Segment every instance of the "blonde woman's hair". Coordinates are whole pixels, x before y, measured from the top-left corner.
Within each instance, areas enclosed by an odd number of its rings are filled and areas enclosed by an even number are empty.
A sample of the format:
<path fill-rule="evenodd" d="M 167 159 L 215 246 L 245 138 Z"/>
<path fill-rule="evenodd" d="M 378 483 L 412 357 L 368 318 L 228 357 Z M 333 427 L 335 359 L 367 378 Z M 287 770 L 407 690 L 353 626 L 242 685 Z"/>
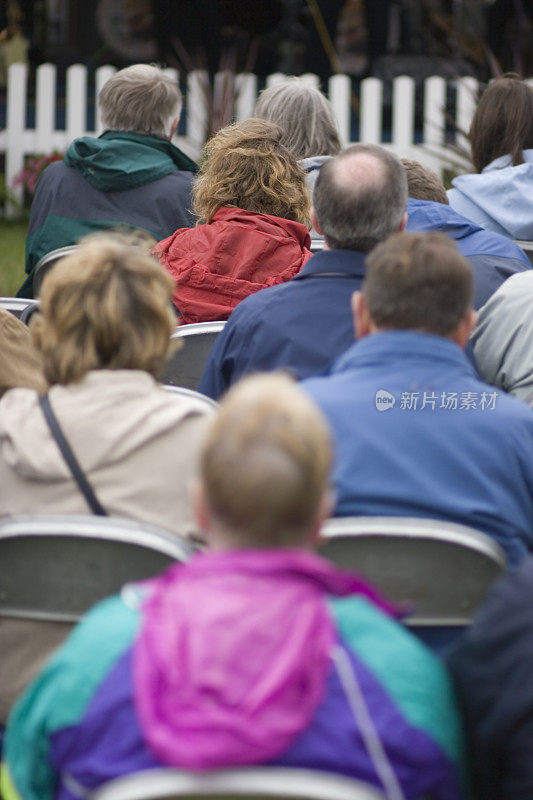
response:
<path fill-rule="evenodd" d="M 136 64 L 119 71 L 105 83 L 99 94 L 98 98 L 102 122 L 105 130 L 126 131 L 164 138 L 169 137 L 173 120 L 181 114 L 182 98 L 178 83 L 156 66 L 145 64 Z"/>
<path fill-rule="evenodd" d="M 293 76 L 274 86 L 265 89 L 260 93 L 254 109 L 254 115 L 279 125 L 283 132 L 281 141 L 297 159 L 301 159 L 315 156 L 336 155 L 342 148 L 333 110 L 329 101 L 319 89 L 309 85 L 301 78 Z"/>
<path fill-rule="evenodd" d="M 294 157 L 282 143 L 282 132 L 279 127 L 264 120 L 250 118 L 243 121 L 223 128 L 206 144 L 199 176 L 193 190 L 193 209 L 201 222 L 210 222 L 214 215 L 221 207 L 228 206 L 240 208 L 250 212 L 269 214 L 309 225 L 310 197 L 306 183 L 306 176 Z"/>
<path fill-rule="evenodd" d="M 208 433 L 201 459 L 201 474 L 208 504 L 215 519 L 224 529 L 234 545 L 241 547 L 288 547 L 305 545 L 318 518 L 327 488 L 332 455 L 329 431 L 321 412 L 288 376 L 276 373 L 245 378 L 227 394 Z"/>
<path fill-rule="evenodd" d="M 137 247 L 125 244 L 111 237 L 95 236 L 89 238 L 78 251 L 57 263 L 43 282 L 39 315 L 35 314 L 30 324 L 35 343 L 42 354 L 45 375 L 50 384 L 69 384 L 83 378 L 88 371 L 98 369 L 143 369 L 155 377 L 160 375 L 166 360 L 172 350 L 170 336 L 177 323 L 170 304 L 173 287 L 173 281 L 155 259 Z"/>

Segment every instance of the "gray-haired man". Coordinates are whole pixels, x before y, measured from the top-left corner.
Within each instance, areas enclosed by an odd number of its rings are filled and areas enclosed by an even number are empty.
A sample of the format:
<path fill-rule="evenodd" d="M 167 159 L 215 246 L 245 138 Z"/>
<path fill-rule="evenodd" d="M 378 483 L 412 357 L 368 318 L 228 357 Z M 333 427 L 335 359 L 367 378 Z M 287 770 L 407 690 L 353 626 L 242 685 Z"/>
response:
<path fill-rule="evenodd" d="M 50 165 L 40 177 L 32 206 L 26 248 L 26 270 L 28 276 L 18 295 L 30 298 L 33 294 L 33 271 L 40 258 L 56 248 L 74 244 L 84 235 L 99 230 L 124 226 L 146 231 L 160 241 L 179 228 L 191 226 L 195 221 L 189 211 L 191 190 L 196 164 L 170 142 L 178 126 L 182 103 L 181 93 L 176 82 L 157 67 L 139 64 L 118 71 L 104 86 L 99 95 L 99 103 L 104 132 L 99 138 L 83 137 L 72 142 L 63 160 Z"/>

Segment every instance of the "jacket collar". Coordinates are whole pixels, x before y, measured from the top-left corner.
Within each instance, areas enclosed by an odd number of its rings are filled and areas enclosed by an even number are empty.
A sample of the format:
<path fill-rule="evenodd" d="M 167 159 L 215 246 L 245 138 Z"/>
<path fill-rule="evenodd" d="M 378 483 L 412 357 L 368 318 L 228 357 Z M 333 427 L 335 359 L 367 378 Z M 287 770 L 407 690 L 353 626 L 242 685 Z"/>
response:
<path fill-rule="evenodd" d="M 292 280 L 299 280 L 318 275 L 342 273 L 350 276 L 364 278 L 365 274 L 365 266 L 366 254 L 358 251 L 344 250 L 324 250 L 312 256 L 300 272 Z"/>
<path fill-rule="evenodd" d="M 427 201 L 409 198 L 407 206 L 408 219 L 406 231 L 442 231 L 457 240 L 470 236 L 484 230 L 479 226 L 457 213 L 451 206 L 432 201 Z"/>
<path fill-rule="evenodd" d="M 383 367 L 390 365 L 400 365 L 413 360 L 425 360 L 429 363 L 442 362 L 456 368 L 468 376 L 477 379 L 476 373 L 467 358 L 463 350 L 455 343 L 441 336 L 411 331 L 387 331 L 367 336 L 357 341 L 336 361 L 331 370 L 333 374 L 379 363 Z"/>
<path fill-rule="evenodd" d="M 310 249 L 311 240 L 308 228 L 299 222 L 278 217 L 274 215 L 248 211 L 237 207 L 227 206 L 222 206 L 214 214 L 209 224 L 222 221 L 229 222 L 235 222 L 253 229 L 270 235 L 289 236 L 297 240 L 301 246 Z"/>

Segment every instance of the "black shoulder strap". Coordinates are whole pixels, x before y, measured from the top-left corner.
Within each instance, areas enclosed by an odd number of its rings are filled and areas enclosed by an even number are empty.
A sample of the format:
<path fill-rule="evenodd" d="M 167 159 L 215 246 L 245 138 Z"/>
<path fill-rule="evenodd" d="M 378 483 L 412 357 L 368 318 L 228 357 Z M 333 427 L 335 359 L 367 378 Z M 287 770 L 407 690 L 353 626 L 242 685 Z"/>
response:
<path fill-rule="evenodd" d="M 63 457 L 75 481 L 94 515 L 103 516 L 108 516 L 107 512 L 101 505 L 95 495 L 93 490 L 88 481 L 63 433 L 56 417 L 52 410 L 48 395 L 46 394 L 39 397 L 39 403 L 51 433 L 56 442 Z"/>

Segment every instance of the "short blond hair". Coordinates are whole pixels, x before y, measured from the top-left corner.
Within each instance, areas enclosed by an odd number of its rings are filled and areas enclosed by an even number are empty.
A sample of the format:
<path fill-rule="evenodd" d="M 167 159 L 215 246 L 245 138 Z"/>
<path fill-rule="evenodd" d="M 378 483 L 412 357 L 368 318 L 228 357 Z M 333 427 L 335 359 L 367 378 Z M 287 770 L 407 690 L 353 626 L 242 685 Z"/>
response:
<path fill-rule="evenodd" d="M 170 336 L 176 321 L 171 309 L 170 299 L 174 288 L 173 281 L 154 258 L 137 247 L 125 244 L 111 237 L 95 236 L 82 245 L 78 251 L 57 263 L 43 282 L 39 314 L 33 316 L 31 327 L 35 343 L 42 354 L 45 375 L 50 384 L 68 384 L 80 380 L 88 371 L 96 369 L 143 369 L 158 378 L 171 349 Z"/>
<path fill-rule="evenodd" d="M 250 212 L 268 214 L 295 221 L 308 225 L 310 216 L 310 196 L 307 186 L 305 173 L 298 164 L 296 159 L 282 143 L 282 130 L 276 125 L 261 119 L 250 118 L 221 129 L 206 145 L 199 175 L 193 188 L 193 209 L 201 222 L 210 222 L 217 210 L 226 206 L 240 208 Z"/>
<path fill-rule="evenodd" d="M 208 433 L 201 459 L 201 474 L 208 504 L 214 517 L 226 530 L 234 545 L 248 547 L 287 547 L 304 545 L 318 516 L 327 487 L 332 457 L 329 428 L 317 407 L 289 377 L 276 373 L 245 378 L 227 394 Z"/>

